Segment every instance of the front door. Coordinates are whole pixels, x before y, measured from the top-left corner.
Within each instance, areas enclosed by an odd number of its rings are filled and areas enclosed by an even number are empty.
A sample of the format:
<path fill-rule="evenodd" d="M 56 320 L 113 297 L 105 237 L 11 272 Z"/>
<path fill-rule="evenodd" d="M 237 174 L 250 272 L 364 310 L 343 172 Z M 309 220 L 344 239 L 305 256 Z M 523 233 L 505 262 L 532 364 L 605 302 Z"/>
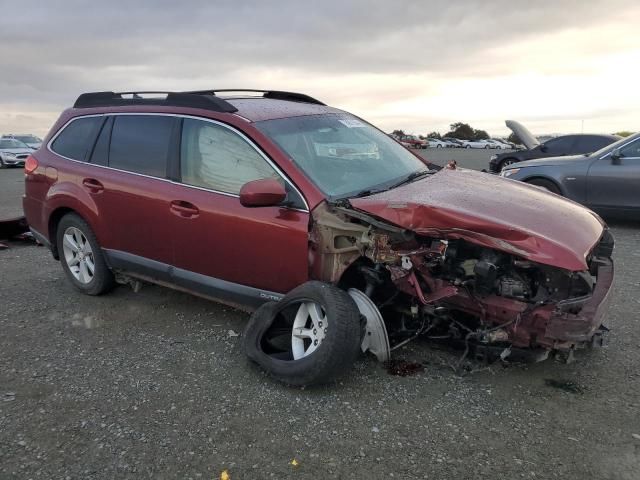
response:
<path fill-rule="evenodd" d="M 179 180 L 182 185 L 171 202 L 176 282 L 190 289 L 229 301 L 251 303 L 250 297 L 262 301 L 275 298 L 307 280 L 308 276 L 308 235 L 309 213 L 302 198 L 294 187 L 254 144 L 241 133 L 219 122 L 186 118 L 183 121 L 180 153 Z M 249 208 L 243 207 L 239 200 L 240 189 L 247 181 L 272 177 L 284 182 L 288 192 L 288 206 Z"/>
<path fill-rule="evenodd" d="M 606 154 L 593 162 L 589 169 L 587 181 L 587 205 L 596 209 L 640 209 L 640 195 L 638 191 L 640 187 L 640 138 L 637 138 L 619 148 L 620 158 L 616 159 L 611 159 L 611 153 Z"/>

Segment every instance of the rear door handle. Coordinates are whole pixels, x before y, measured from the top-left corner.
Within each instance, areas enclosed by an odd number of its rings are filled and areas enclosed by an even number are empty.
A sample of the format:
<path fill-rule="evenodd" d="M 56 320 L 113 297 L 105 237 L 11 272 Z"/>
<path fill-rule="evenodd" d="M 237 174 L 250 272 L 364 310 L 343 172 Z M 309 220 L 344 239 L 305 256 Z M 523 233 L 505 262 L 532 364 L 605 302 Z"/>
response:
<path fill-rule="evenodd" d="M 98 180 L 91 178 L 85 178 L 82 182 L 83 186 L 91 193 L 100 193 L 104 191 L 104 187 Z"/>
<path fill-rule="evenodd" d="M 193 218 L 199 216 L 199 209 L 194 205 L 188 202 L 180 200 L 175 200 L 170 203 L 170 208 L 173 213 L 181 217 L 188 218 Z"/>

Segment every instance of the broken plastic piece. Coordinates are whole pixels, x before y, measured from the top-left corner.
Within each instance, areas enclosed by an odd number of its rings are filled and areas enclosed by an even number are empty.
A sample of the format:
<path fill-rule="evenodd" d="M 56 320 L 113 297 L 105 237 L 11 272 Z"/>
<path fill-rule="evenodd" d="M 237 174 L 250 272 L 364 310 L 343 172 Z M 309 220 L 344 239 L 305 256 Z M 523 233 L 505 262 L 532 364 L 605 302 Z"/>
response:
<path fill-rule="evenodd" d="M 347 291 L 356 304 L 360 313 L 366 320 L 365 334 L 361 346 L 363 352 L 368 351 L 375 355 L 379 362 L 388 362 L 391 356 L 389 340 L 384 321 L 380 312 L 376 306 L 369 297 L 359 290 L 352 288 Z"/>

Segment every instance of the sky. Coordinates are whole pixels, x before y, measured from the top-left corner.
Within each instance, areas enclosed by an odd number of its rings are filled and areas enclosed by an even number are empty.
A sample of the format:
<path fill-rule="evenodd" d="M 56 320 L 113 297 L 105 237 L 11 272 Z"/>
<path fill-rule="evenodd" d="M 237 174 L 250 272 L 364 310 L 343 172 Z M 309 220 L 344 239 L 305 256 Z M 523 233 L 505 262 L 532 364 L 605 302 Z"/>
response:
<path fill-rule="evenodd" d="M 625 0 L 493 0 L 353 1 L 347 0 L 249 1 L 141 0 L 124 2 L 0 0 L 3 19 L 0 29 L 0 132 L 45 134 L 63 109 L 69 107 L 80 93 L 89 91 L 178 90 L 229 88 L 254 88 L 299 91 L 358 115 L 385 130 L 402 129 L 409 133 L 447 132 L 450 123 L 462 121 L 496 136 L 508 135 L 504 119 L 520 120 L 535 134 L 640 131 L 640 2 Z"/>

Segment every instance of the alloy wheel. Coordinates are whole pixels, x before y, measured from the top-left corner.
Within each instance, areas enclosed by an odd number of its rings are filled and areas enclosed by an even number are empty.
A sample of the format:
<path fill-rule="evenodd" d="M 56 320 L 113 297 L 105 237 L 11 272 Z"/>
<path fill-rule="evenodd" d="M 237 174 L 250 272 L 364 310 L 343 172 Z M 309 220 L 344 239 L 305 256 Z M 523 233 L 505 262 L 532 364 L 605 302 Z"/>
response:
<path fill-rule="evenodd" d="M 328 322 L 325 310 L 317 303 L 311 301 L 307 301 L 300 304 L 293 323 L 291 341 L 292 352 L 294 360 L 303 358 L 311 354 L 320 346 L 326 335 L 328 327 Z"/>
<path fill-rule="evenodd" d="M 63 252 L 65 260 L 70 271 L 76 280 L 83 284 L 88 284 L 93 280 L 95 272 L 95 261 L 93 252 L 90 244 L 87 238 L 82 231 L 75 227 L 70 227 L 65 230 L 63 237 Z"/>

